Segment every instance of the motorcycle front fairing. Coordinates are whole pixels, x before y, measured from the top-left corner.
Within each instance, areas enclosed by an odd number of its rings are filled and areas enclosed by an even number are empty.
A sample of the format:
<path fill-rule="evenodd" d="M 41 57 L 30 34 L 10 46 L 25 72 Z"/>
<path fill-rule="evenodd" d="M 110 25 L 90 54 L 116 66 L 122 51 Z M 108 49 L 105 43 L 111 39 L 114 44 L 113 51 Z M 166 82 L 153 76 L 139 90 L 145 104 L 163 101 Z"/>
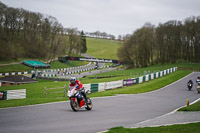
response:
<path fill-rule="evenodd" d="M 74 99 L 75 102 L 78 102 L 80 109 L 84 104 L 85 106 L 85 104 L 82 94 L 80 92 L 76 90 L 76 87 L 72 86 L 74 87 L 69 87 L 68 92 L 68 94 L 67 94 L 70 99 Z"/>

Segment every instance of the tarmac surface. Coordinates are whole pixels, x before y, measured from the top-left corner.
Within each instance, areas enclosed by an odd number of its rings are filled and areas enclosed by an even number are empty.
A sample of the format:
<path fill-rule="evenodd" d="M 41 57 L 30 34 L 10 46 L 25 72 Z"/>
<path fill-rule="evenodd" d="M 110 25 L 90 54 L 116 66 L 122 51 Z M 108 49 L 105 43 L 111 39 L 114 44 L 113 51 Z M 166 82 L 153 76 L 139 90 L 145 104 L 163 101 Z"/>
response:
<path fill-rule="evenodd" d="M 194 84 L 192 91 L 188 91 L 187 86 L 187 80 L 192 79 L 194 83 L 196 79 L 200 74 L 199 72 L 195 72 L 165 87 L 155 91 L 141 94 L 135 94 L 121 95 L 106 97 L 92 98 L 93 105 L 93 109 L 89 111 L 82 109 L 77 112 L 73 112 L 69 104 L 69 101 L 63 102 L 54 103 L 37 105 L 11 108 L 0 109 L 0 128 L 2 133 L 13 133 L 11 132 L 20 133 L 37 133 L 35 132 L 44 133 L 67 133 L 65 132 L 74 133 L 92 133 L 104 131 L 109 129 L 113 127 L 121 126 L 130 128 L 136 126 L 142 126 L 142 124 L 148 124 L 148 120 L 149 121 L 154 119 L 155 126 L 162 122 L 159 118 L 163 118 L 170 123 L 179 118 L 183 120 L 190 119 L 187 117 L 187 113 L 178 114 L 174 112 L 171 121 L 169 117 L 164 118 L 169 113 L 180 107 L 186 105 L 187 98 L 191 102 L 195 101 L 200 98 L 200 94 L 198 94 L 195 88 L 197 84 Z M 192 121 L 199 121 L 200 119 L 195 115 L 199 116 L 199 112 L 195 112 L 198 113 L 190 117 Z"/>

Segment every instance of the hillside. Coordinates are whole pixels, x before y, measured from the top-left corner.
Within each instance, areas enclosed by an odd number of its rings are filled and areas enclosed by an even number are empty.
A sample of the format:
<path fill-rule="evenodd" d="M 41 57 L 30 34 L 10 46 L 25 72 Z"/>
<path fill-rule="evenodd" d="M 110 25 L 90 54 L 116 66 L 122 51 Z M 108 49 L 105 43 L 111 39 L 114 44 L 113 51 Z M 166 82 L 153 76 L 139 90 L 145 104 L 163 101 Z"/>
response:
<path fill-rule="evenodd" d="M 114 59 L 118 59 L 117 54 L 117 50 L 122 44 L 121 42 L 110 40 L 103 39 L 93 38 L 87 38 L 87 54 L 88 54 L 95 57 L 99 58 Z"/>
<path fill-rule="evenodd" d="M 98 58 L 116 59 L 118 59 L 117 54 L 117 49 L 120 47 L 121 43 L 116 41 L 109 40 L 103 39 L 91 38 L 87 38 L 87 54 L 91 55 Z M 0 73 L 10 72 L 27 71 L 32 70 L 32 68 L 30 68 L 21 64 L 16 64 L 18 65 L 12 65 L 0 66 Z M 64 64 L 57 61 L 58 62 L 55 62 L 51 63 L 51 69 L 55 69 L 62 68 L 78 66 L 87 64 L 85 63 L 87 62 L 71 62 L 68 64 Z M 0 64 L 3 64 L 12 63 L 12 61 L 6 61 L 8 62 L 0 62 Z M 22 60 L 18 60 L 19 63 Z M 13 61 L 13 62 L 17 62 L 15 61 Z"/>

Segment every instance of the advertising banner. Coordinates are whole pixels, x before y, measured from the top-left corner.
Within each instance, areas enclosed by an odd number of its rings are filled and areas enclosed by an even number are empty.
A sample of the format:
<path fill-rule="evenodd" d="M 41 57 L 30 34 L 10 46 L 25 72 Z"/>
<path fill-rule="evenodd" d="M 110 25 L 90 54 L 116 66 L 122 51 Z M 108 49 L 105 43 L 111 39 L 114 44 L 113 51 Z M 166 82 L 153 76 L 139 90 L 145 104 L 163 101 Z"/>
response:
<path fill-rule="evenodd" d="M 145 81 L 148 81 L 149 79 L 149 75 L 145 75 Z"/>
<path fill-rule="evenodd" d="M 128 80 L 124 80 L 123 83 L 124 86 L 128 86 L 132 85 L 136 83 L 136 79 L 126 79 Z"/>
<path fill-rule="evenodd" d="M 98 86 L 99 84 L 98 88 L 99 90 L 97 91 L 104 91 L 105 89 L 106 84 L 105 86 L 106 83 L 99 83 Z"/>
<path fill-rule="evenodd" d="M 166 75 L 166 70 L 164 70 L 164 75 Z"/>
<path fill-rule="evenodd" d="M 139 77 L 139 83 L 142 83 L 143 81 L 143 77 Z"/>
<path fill-rule="evenodd" d="M 0 100 L 6 100 L 7 98 L 7 91 L 0 91 Z"/>
<path fill-rule="evenodd" d="M 3 100 L 3 96 L 4 96 L 3 92 L 0 92 L 0 100 Z"/>
<path fill-rule="evenodd" d="M 107 63 L 112 63 L 121 64 L 123 63 L 119 60 L 105 59 L 96 58 L 92 58 L 78 57 L 73 57 L 67 56 L 65 57 L 58 57 L 58 60 L 62 62 L 67 62 L 65 61 L 70 60 L 85 61 L 92 62 Z"/>
<path fill-rule="evenodd" d="M 14 99 L 22 99 L 26 98 L 26 89 L 22 89 L 18 90 L 8 90 L 7 93 L 7 100 Z"/>
<path fill-rule="evenodd" d="M 155 76 L 154 78 L 154 73 L 152 73 L 151 76 L 151 80 L 155 78 L 157 77 Z"/>
<path fill-rule="evenodd" d="M 86 92 L 88 89 L 90 93 L 91 91 L 91 84 L 83 84 L 83 86 Z"/>
<path fill-rule="evenodd" d="M 121 81 L 117 81 L 109 82 L 105 83 L 105 90 L 109 89 L 118 88 L 123 86 L 123 80 L 119 80 Z"/>
<path fill-rule="evenodd" d="M 121 81 L 115 81 L 102 83 L 98 83 L 98 91 L 102 91 L 110 89 L 122 87 L 123 85 L 123 80 L 119 80 Z"/>
<path fill-rule="evenodd" d="M 160 77 L 159 76 L 159 72 L 156 72 L 156 78 Z"/>

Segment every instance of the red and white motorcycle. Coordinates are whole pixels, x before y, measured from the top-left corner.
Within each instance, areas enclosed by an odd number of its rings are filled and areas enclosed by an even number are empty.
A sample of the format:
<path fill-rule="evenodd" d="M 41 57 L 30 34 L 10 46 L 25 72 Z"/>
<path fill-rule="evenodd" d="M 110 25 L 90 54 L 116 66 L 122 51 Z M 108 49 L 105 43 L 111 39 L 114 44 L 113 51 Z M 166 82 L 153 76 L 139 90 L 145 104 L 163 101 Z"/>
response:
<path fill-rule="evenodd" d="M 84 108 L 84 106 L 86 110 L 91 110 L 93 106 L 92 104 L 92 100 L 91 102 L 90 98 L 88 98 L 88 96 L 86 101 L 85 99 L 79 90 L 76 90 L 76 86 L 74 87 L 69 87 L 67 95 L 68 96 L 70 100 L 70 104 L 73 111 L 77 112 L 80 108 Z M 86 93 L 87 96 L 88 92 L 88 90 Z M 86 102 L 87 100 L 87 104 Z"/>

